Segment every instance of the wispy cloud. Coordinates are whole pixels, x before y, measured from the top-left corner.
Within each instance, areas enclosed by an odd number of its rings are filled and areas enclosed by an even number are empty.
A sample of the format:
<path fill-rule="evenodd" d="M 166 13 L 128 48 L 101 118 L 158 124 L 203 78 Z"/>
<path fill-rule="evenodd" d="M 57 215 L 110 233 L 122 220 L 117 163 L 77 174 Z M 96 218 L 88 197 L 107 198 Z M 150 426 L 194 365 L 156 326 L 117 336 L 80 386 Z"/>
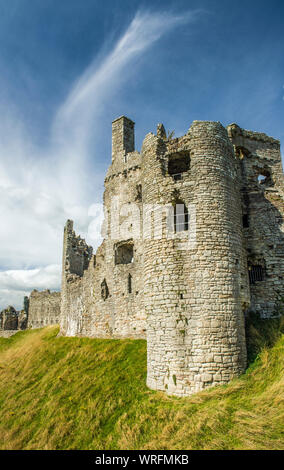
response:
<path fill-rule="evenodd" d="M 64 147 L 69 144 L 70 129 L 72 129 L 76 148 L 81 154 L 86 152 L 94 120 L 96 114 L 100 115 L 102 108 L 121 85 L 128 80 L 131 68 L 129 66 L 150 47 L 171 29 L 194 20 L 199 12 L 195 11 L 179 15 L 167 13 L 138 12 L 125 32 L 110 52 L 98 63 L 96 58 L 75 84 L 65 102 L 59 109 L 54 124 L 53 137 L 57 143 L 61 142 Z"/>
<path fill-rule="evenodd" d="M 26 132 L 25 124 L 11 110 L 11 106 L 1 108 L 0 173 L 0 188 L 1 222 L 0 253 L 0 308 L 13 301 L 19 307 L 21 295 L 35 288 L 58 288 L 60 284 L 61 241 L 63 224 L 68 217 L 76 219 L 76 228 L 81 232 L 85 232 L 89 221 L 88 208 L 92 202 L 88 167 L 89 147 L 92 135 L 92 128 L 99 128 L 104 112 L 104 107 L 130 77 L 127 71 L 144 52 L 169 31 L 196 18 L 196 13 L 189 12 L 185 14 L 138 12 L 126 30 L 114 46 L 99 62 L 96 58 L 73 86 L 63 104 L 58 108 L 52 124 L 50 141 L 47 147 L 43 149 L 36 146 L 33 137 Z M 96 182 L 94 174 L 92 185 Z"/>

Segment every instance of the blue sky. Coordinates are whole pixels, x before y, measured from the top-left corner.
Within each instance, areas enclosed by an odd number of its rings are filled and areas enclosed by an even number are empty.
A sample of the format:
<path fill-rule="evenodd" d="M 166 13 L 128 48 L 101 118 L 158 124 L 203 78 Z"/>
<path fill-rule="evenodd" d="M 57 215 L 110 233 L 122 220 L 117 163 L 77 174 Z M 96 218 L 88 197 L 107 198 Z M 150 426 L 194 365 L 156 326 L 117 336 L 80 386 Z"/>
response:
<path fill-rule="evenodd" d="M 111 120 L 124 113 L 136 122 L 136 146 L 139 151 L 146 132 L 155 131 L 158 122 L 163 122 L 167 130 L 175 130 L 177 136 L 185 133 L 194 119 L 220 121 L 225 125 L 235 121 L 242 127 L 266 133 L 284 141 L 283 116 L 284 102 L 283 1 L 246 1 L 230 2 L 222 0 L 193 1 L 77 0 L 0 0 L 0 203 L 1 215 L 0 250 L 0 308 L 11 302 L 20 307 L 22 296 L 34 288 L 59 288 L 63 224 L 68 217 L 74 219 L 76 229 L 84 235 L 90 221 L 89 205 L 101 202 L 104 175 L 110 162 L 111 142 Z"/>

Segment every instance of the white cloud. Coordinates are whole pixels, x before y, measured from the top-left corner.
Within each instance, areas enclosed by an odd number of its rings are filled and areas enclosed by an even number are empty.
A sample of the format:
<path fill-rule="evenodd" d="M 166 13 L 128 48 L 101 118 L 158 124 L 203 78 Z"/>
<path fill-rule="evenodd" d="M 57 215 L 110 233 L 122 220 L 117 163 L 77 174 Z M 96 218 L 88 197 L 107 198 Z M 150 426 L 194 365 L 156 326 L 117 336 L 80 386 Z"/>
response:
<path fill-rule="evenodd" d="M 29 294 L 33 289 L 43 290 L 47 288 L 56 290 L 60 290 L 61 265 L 50 265 L 46 267 L 28 270 L 9 270 L 0 272 L 0 302 L 3 306 L 10 304 L 16 305 L 19 309 L 22 305 L 24 296 Z"/>
<path fill-rule="evenodd" d="M 87 209 L 92 203 L 100 202 L 91 200 L 90 188 L 95 186 L 101 175 L 89 175 L 88 166 L 88 148 L 92 134 L 92 128 L 99 127 L 102 117 L 104 106 L 128 78 L 126 71 L 134 61 L 139 56 L 163 35 L 172 29 L 195 18 L 195 13 L 187 13 L 179 16 L 167 13 L 144 13 L 138 12 L 127 29 L 112 49 L 100 62 L 94 61 L 73 86 L 66 100 L 59 108 L 53 121 L 50 142 L 46 148 L 38 148 L 30 135 L 26 132 L 24 123 L 16 116 L 11 106 L 0 106 L 0 209 L 1 213 L 0 232 L 0 265 L 5 271 L 0 272 L 0 308 L 13 302 L 18 309 L 21 304 L 20 293 L 28 293 L 34 288 L 58 288 L 58 265 L 61 261 L 62 239 L 63 226 L 67 218 L 75 219 L 75 229 L 81 233 L 86 233 L 91 217 Z"/>
<path fill-rule="evenodd" d="M 60 286 L 60 275 L 61 269 L 60 265 L 49 265 L 49 266 L 27 270 L 9 270 L 0 272 L 0 282 L 1 288 L 6 289 L 12 288 L 16 290 L 20 290 L 24 291 L 35 288 L 36 289 L 45 289 L 47 284 L 53 289 L 58 289 Z"/>

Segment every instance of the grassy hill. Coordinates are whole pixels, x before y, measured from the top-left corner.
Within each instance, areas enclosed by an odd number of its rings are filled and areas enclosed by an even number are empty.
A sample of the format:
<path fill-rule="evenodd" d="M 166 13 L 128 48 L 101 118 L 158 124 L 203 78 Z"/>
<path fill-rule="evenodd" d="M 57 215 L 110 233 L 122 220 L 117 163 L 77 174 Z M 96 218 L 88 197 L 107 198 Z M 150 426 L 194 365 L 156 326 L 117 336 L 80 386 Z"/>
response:
<path fill-rule="evenodd" d="M 185 399 L 168 397 L 161 393 L 148 390 L 145 384 L 146 370 L 146 342 L 142 340 L 106 340 L 57 337 L 58 327 L 50 327 L 18 333 L 9 339 L 0 338 L 0 449 L 207 449 L 284 449 L 284 336 L 280 334 L 280 320 L 265 322 L 252 319 L 248 327 L 250 366 L 246 374 L 226 386 L 218 387 Z"/>

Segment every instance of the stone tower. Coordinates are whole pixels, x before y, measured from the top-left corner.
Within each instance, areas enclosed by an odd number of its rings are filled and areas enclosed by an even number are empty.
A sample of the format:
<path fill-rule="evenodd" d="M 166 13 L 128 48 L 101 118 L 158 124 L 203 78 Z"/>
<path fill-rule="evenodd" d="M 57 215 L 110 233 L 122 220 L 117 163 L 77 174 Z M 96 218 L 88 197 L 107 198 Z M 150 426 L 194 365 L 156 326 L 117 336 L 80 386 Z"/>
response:
<path fill-rule="evenodd" d="M 124 156 L 128 153 L 133 152 L 135 148 L 134 133 L 134 127 L 135 123 L 131 120 L 125 116 L 121 116 L 112 122 L 112 161 L 115 158 L 119 158 L 119 156 Z"/>
<path fill-rule="evenodd" d="M 243 309 L 242 304 L 246 297 L 247 285 L 246 265 L 242 243 L 242 212 L 240 196 L 240 185 L 236 158 L 226 130 L 220 123 L 194 121 L 187 135 L 169 142 L 151 134 L 145 138 L 143 149 L 143 203 L 148 204 L 184 204 L 188 209 L 189 227 L 185 226 L 183 231 L 177 231 L 171 240 L 164 231 L 162 239 L 144 241 L 144 273 L 145 285 L 144 292 L 147 317 L 148 369 L 146 382 L 150 388 L 164 390 L 171 394 L 183 396 L 198 391 L 209 385 L 224 383 L 243 372 L 246 366 L 246 352 Z M 196 244 L 189 248 L 186 242 L 193 217 L 195 216 Z"/>

